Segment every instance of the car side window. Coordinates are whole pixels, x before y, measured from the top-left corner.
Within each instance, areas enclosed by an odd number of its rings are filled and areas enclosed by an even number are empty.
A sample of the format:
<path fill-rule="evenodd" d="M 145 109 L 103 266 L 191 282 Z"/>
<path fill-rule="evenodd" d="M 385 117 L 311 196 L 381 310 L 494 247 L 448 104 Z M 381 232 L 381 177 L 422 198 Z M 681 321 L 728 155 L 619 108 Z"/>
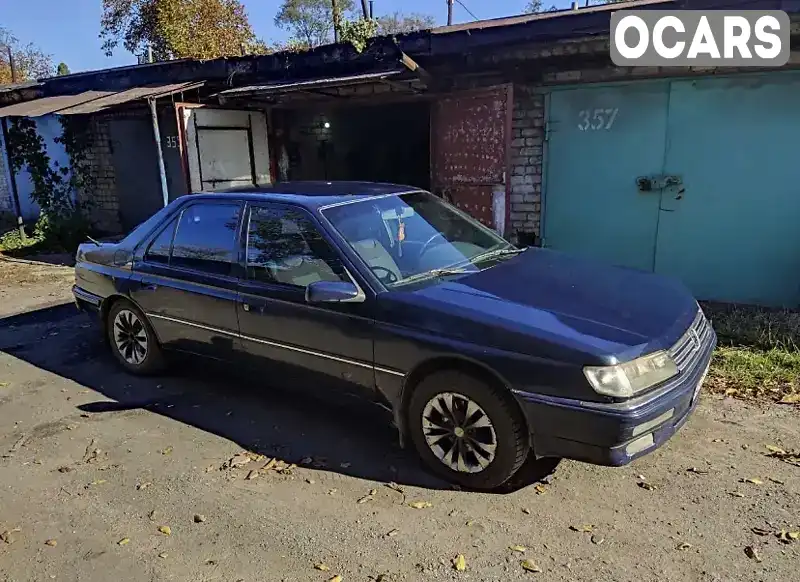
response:
<path fill-rule="evenodd" d="M 337 253 L 322 236 L 308 216 L 298 210 L 275 207 L 252 207 L 248 229 L 247 252 L 247 275 L 249 279 L 263 282 L 289 285 L 303 288 L 314 282 L 321 281 L 345 281 L 349 280 Z"/>
<path fill-rule="evenodd" d="M 147 250 L 144 257 L 146 261 L 159 263 L 168 264 L 172 245 L 172 242 L 177 222 L 177 218 L 171 221 L 154 239 Z"/>
<path fill-rule="evenodd" d="M 233 204 L 196 203 L 189 206 L 182 213 L 178 222 L 172 247 L 170 266 L 181 267 L 221 275 L 228 275 L 235 258 L 235 250 L 236 232 L 241 205 Z"/>

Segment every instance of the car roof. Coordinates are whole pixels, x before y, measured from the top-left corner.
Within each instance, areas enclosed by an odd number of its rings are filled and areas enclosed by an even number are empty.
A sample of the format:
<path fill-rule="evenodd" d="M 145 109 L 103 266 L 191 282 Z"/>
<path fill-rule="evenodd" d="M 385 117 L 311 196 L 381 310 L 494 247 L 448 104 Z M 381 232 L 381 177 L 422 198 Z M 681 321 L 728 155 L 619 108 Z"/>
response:
<path fill-rule="evenodd" d="M 254 200 L 268 200 L 294 203 L 303 206 L 315 208 L 332 204 L 349 201 L 360 198 L 366 199 L 374 197 L 421 191 L 418 187 L 397 184 L 357 181 L 287 181 L 268 186 L 259 186 L 237 187 L 211 192 L 202 192 L 191 195 L 204 198 L 219 199 L 234 195 L 238 198 Z"/>

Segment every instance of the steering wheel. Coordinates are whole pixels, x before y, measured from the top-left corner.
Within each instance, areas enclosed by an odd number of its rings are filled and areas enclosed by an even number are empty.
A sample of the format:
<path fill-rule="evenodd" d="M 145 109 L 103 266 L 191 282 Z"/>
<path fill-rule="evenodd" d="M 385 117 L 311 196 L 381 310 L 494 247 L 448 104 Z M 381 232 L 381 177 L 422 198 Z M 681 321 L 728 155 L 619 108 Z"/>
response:
<path fill-rule="evenodd" d="M 370 266 L 370 268 L 379 280 L 384 283 L 391 284 L 397 282 L 399 278 L 393 271 L 388 268 L 378 265 Z M 382 271 L 385 273 L 384 276 L 379 275 L 376 271 Z"/>
<path fill-rule="evenodd" d="M 445 243 L 448 241 L 444 237 L 443 233 L 437 232 L 431 237 L 423 244 L 419 254 L 419 258 L 423 256 L 433 241 L 440 237 L 443 238 Z"/>

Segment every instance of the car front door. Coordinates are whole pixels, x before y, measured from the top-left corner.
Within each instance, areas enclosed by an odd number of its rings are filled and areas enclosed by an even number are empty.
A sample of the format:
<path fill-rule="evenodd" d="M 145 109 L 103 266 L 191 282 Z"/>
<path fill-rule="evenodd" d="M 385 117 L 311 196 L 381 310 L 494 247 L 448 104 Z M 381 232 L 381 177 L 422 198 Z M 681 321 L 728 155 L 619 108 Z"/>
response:
<path fill-rule="evenodd" d="M 249 205 L 242 251 L 245 274 L 240 282 L 237 306 L 243 350 L 258 361 L 279 365 L 282 376 L 276 380 L 283 383 L 305 383 L 307 388 L 327 390 L 331 387 L 337 387 L 372 400 L 376 397 L 373 361 L 372 320 L 369 316 L 369 301 L 357 303 L 323 303 L 311 305 L 306 300 L 306 287 L 316 281 L 355 281 L 338 251 L 325 236 L 313 217 L 303 208 L 278 204 Z"/>
<path fill-rule="evenodd" d="M 145 312 L 163 346 L 168 349 L 175 349 L 218 359 L 232 359 L 240 350 L 236 304 L 238 276 L 237 246 L 243 203 L 235 202 L 204 200 L 190 203 L 181 208 L 151 239 L 137 254 L 129 295 Z"/>

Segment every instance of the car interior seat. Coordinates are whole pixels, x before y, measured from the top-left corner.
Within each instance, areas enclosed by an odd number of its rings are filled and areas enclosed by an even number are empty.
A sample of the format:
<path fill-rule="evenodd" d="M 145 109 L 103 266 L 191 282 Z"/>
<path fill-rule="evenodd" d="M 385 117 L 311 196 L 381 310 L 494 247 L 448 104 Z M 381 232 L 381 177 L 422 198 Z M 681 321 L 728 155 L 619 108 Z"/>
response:
<path fill-rule="evenodd" d="M 351 220 L 342 229 L 346 234 L 356 252 L 370 268 L 374 268 L 377 277 L 386 278 L 386 271 L 391 272 L 397 280 L 402 279 L 403 276 L 399 267 L 392 256 L 381 242 L 381 238 L 386 238 L 388 233 L 380 231 L 382 220 L 371 217 L 360 216 Z"/>
<path fill-rule="evenodd" d="M 302 233 L 296 222 L 291 220 L 281 219 L 281 244 L 284 256 L 270 266 L 270 271 L 276 282 L 304 287 L 314 282 L 323 281 L 337 281 L 342 280 L 323 259 L 315 255 Z"/>

